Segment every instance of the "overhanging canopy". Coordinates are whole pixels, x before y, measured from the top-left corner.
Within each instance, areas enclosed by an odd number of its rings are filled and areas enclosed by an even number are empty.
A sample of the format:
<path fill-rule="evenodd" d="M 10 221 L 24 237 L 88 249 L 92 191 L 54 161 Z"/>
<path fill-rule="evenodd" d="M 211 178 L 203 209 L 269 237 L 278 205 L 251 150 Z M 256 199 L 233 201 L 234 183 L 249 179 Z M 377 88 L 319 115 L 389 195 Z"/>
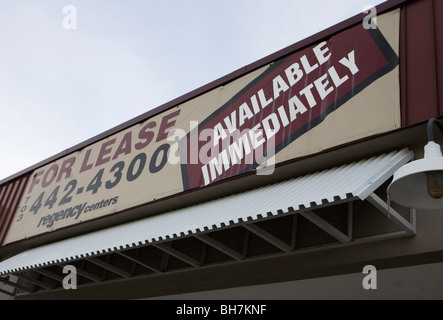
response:
<path fill-rule="evenodd" d="M 359 200 L 366 200 L 386 215 L 401 230 L 373 236 L 372 240 L 387 238 L 388 234 L 393 236 L 415 234 L 415 220 L 411 218 L 411 223 L 373 192 L 389 179 L 397 169 L 413 158 L 413 152 L 403 149 L 367 159 L 215 200 L 154 216 L 42 246 L 23 252 L 0 263 L 0 275 L 10 274 L 30 282 L 39 287 L 56 288 L 60 286 L 61 274 L 59 269 L 63 264 L 77 263 L 85 278 L 93 282 L 101 282 L 108 279 L 92 274 L 92 269 L 86 271 L 85 263 L 91 263 L 112 272 L 116 276 L 130 277 L 144 273 L 136 269 L 135 265 L 155 273 L 167 272 L 168 268 L 163 260 L 156 265 L 151 259 L 155 259 L 156 253 L 142 253 L 149 248 L 179 260 L 187 266 L 198 267 L 209 261 L 216 263 L 218 258 L 199 258 L 202 253 L 194 255 L 203 244 L 217 251 L 227 259 L 240 260 L 248 258 L 248 254 L 238 248 L 245 247 L 244 241 L 240 246 L 230 242 L 240 230 L 257 237 L 256 241 L 264 241 L 275 249 L 268 252 L 296 252 L 298 248 L 295 242 L 295 233 L 304 231 L 296 228 L 296 221 L 291 218 L 293 222 L 286 238 L 283 227 L 276 233 L 271 230 L 283 218 L 300 216 L 322 230 L 329 238 L 323 236 L 325 243 L 351 244 L 360 242 L 352 232 L 352 206 L 347 206 L 346 212 L 348 224 L 344 229 L 327 220 L 333 219 L 332 215 L 317 214 L 315 210 Z M 34 292 L 36 288 L 30 288 L 0 277 L 1 282 L 14 287 L 16 291 Z M 124 259 L 134 264 L 128 269 L 120 259 Z M 254 246 L 248 253 L 261 252 L 258 246 Z M 32 271 L 36 271 L 39 277 L 28 275 Z M 224 237 L 222 232 L 230 232 L 229 237 Z M 177 240 L 187 241 L 184 246 Z M 56 284 L 42 278 L 50 278 Z M 243 235 L 237 238 L 247 239 Z M 307 250 L 308 246 L 299 249 Z"/>

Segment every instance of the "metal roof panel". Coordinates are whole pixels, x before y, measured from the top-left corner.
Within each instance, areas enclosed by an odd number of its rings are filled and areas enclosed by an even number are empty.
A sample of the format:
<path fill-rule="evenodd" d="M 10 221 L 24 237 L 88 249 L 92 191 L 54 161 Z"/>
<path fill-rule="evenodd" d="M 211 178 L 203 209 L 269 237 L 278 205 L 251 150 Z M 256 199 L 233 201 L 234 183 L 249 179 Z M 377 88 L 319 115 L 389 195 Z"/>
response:
<path fill-rule="evenodd" d="M 403 149 L 370 158 L 270 185 L 192 206 L 161 214 L 57 242 L 49 244 L 23 252 L 0 263 L 0 275 L 77 259 L 146 244 L 150 244 L 191 234 L 196 234 L 209 230 L 231 226 L 251 220 L 255 221 L 270 216 L 281 215 L 291 210 L 297 211 L 353 197 L 359 198 L 363 200 L 389 178 L 401 166 L 413 158 L 413 152 L 407 149 Z"/>

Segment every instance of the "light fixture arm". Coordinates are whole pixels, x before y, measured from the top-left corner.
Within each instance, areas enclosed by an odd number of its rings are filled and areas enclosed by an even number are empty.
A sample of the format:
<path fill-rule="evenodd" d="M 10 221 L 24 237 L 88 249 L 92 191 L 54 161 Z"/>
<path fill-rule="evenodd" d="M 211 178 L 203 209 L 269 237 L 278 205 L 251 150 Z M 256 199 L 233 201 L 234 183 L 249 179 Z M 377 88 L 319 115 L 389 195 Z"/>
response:
<path fill-rule="evenodd" d="M 443 125 L 439 120 L 435 118 L 430 118 L 432 119 L 428 120 L 427 127 L 428 141 L 432 141 L 434 142 L 435 140 L 433 128 L 434 123 L 439 129 L 443 135 Z"/>

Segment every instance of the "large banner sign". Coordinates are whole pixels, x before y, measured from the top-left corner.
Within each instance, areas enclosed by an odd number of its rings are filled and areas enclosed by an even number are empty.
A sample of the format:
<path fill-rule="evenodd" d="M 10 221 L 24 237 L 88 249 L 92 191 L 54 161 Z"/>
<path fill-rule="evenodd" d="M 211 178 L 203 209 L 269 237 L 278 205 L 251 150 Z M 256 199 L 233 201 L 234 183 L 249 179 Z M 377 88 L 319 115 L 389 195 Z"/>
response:
<path fill-rule="evenodd" d="M 400 126 L 398 54 L 399 12 L 393 11 L 378 17 L 377 28 L 371 29 L 358 25 L 282 58 L 155 116 L 35 170 L 30 179 L 4 243 L 9 243 L 112 214 L 188 190 L 200 188 L 255 169 L 259 174 L 272 174 L 273 165 L 375 134 L 392 130 Z"/>

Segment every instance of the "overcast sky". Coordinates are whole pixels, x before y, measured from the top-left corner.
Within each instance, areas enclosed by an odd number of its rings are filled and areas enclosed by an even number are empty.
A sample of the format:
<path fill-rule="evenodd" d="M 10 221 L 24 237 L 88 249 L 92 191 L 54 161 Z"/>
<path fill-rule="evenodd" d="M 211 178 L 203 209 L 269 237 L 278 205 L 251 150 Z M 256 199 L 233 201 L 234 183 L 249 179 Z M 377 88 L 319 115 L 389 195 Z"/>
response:
<path fill-rule="evenodd" d="M 378 5 L 384 0 L 227 0 L 223 1 L 201 0 L 79 0 L 75 1 L 53 0 L 0 0 L 0 151 L 0 180 L 8 177 L 77 144 L 169 101 L 359 13 L 368 5 Z"/>

